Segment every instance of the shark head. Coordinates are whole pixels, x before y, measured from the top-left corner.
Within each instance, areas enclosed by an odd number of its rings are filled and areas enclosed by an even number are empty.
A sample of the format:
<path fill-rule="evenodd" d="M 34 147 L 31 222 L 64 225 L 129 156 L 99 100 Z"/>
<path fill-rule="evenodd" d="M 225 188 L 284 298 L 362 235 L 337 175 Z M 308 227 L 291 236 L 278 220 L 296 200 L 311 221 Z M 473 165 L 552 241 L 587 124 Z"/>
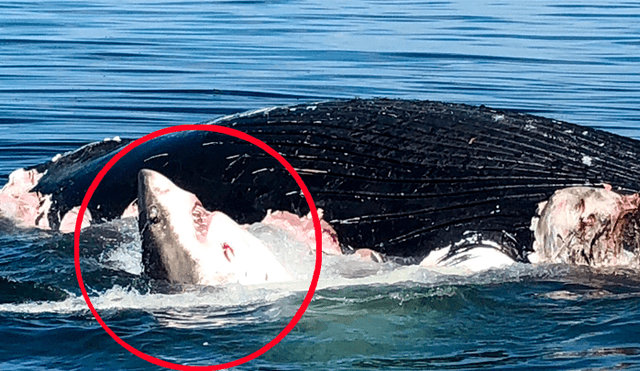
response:
<path fill-rule="evenodd" d="M 255 284 L 290 280 L 291 276 L 263 243 L 222 212 L 206 210 L 195 195 L 180 188 L 163 175 L 155 171 L 143 169 L 138 174 L 138 185 L 139 228 L 142 236 L 144 273 L 151 278 L 167 280 L 173 283 L 185 283 L 211 285 L 228 283 Z"/>

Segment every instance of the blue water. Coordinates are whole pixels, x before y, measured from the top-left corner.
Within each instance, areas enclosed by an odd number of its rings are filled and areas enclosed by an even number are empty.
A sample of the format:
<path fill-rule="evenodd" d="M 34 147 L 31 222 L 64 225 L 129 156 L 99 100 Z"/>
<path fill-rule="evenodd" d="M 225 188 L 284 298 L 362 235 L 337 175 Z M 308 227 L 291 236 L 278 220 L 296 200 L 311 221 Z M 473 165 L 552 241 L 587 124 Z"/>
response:
<path fill-rule="evenodd" d="M 495 0 L 409 1 L 169 1 L 89 0 L 85 1 L 5 1 L 0 6 L 0 186 L 16 168 L 44 162 L 57 154 L 106 137 L 137 137 L 166 126 L 196 123 L 244 110 L 338 98 L 379 96 L 469 103 L 520 110 L 640 138 L 640 3 L 629 1 L 503 1 Z M 379 272 L 377 280 L 319 289 L 303 319 L 279 345 L 239 369 L 288 370 L 382 369 L 395 370 L 450 369 L 640 369 L 640 281 L 637 272 L 599 272 L 587 269 L 518 266 L 468 277 L 440 275 L 429 271 Z M 168 295 L 154 292 L 138 274 L 135 232 L 112 225 L 84 239 L 83 267 L 92 300 L 109 326 L 130 345 L 169 362 L 194 365 L 222 364 L 251 353 L 270 341 L 287 324 L 302 301 L 303 293 L 291 289 L 251 290 L 235 286 L 222 290 L 192 289 Z M 159 369 L 133 355 L 112 340 L 89 313 L 75 279 L 72 238 L 35 231 L 18 231 L 0 226 L 0 338 L 0 370 L 155 370 Z"/>

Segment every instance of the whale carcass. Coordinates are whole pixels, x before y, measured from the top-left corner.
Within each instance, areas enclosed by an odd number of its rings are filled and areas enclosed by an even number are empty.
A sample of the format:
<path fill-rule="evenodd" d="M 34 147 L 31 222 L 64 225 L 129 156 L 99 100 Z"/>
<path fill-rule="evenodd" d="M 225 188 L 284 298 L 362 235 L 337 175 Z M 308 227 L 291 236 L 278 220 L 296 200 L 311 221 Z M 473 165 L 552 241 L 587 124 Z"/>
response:
<path fill-rule="evenodd" d="M 600 130 L 521 113 L 474 106 L 426 101 L 375 99 L 356 99 L 274 108 L 226 117 L 211 123 L 232 127 L 260 139 L 280 153 L 298 172 L 308 187 L 318 208 L 323 209 L 325 221 L 336 231 L 343 252 L 367 248 L 408 263 L 419 262 L 435 249 L 449 246 L 451 254 L 478 245 L 495 246 L 516 261 L 525 261 L 533 250 L 534 238 L 531 223 L 539 204 L 548 200 L 556 191 L 570 187 L 605 187 L 622 195 L 638 193 L 640 142 Z M 88 208 L 93 223 L 120 217 L 136 198 L 138 173 L 142 168 L 161 172 L 182 189 L 197 195 L 207 210 L 220 210 L 238 223 L 250 223 L 262 220 L 269 210 L 280 210 L 303 216 L 310 211 L 294 180 L 280 164 L 260 149 L 241 140 L 210 132 L 194 131 L 170 134 L 140 145 L 123 158 L 111 169 L 94 194 Z M 59 229 L 65 215 L 80 204 L 89 185 L 106 162 L 130 141 L 118 140 L 92 144 L 44 164 L 25 169 L 21 177 L 31 179 L 30 194 L 40 202 L 32 211 L 34 221 L 46 220 L 49 228 Z M 10 187 L 4 186 L 1 210 L 20 209 L 11 203 Z M 625 213 L 615 215 L 625 220 L 636 220 Z M 637 247 L 627 243 L 627 248 L 636 251 Z"/>

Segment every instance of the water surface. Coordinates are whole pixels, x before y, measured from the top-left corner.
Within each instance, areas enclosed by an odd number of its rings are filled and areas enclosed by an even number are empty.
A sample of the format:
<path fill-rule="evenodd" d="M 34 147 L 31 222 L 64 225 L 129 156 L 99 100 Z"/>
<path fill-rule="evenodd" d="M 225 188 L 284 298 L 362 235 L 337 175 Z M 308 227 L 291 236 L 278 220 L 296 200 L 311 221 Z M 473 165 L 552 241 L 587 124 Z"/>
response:
<path fill-rule="evenodd" d="M 250 109 L 339 98 L 379 97 L 439 100 L 516 109 L 640 138 L 640 3 L 620 1 L 373 1 L 136 1 L 4 1 L 0 9 L 0 185 L 15 168 L 41 163 L 55 155 L 106 137 L 137 137 L 166 126 L 195 123 Z M 562 267 L 517 267 L 468 277 L 442 276 L 426 271 L 411 272 L 399 278 L 382 273 L 379 282 L 320 289 L 303 319 L 280 345 L 240 369 L 525 369 L 640 369 L 640 292 L 636 272 L 608 273 Z M 151 292 L 137 273 L 135 236 L 127 234 L 134 242 L 87 237 L 84 262 L 91 295 L 103 317 L 117 334 L 141 350 L 171 362 L 203 365 L 227 362 L 250 353 L 267 343 L 286 325 L 302 300 L 302 294 L 230 288 L 221 292 L 203 289 L 168 296 Z M 75 282 L 71 236 L 0 229 L 0 323 L 0 368 L 15 370 L 69 370 L 158 369 L 128 353 L 107 335 L 88 312 Z"/>

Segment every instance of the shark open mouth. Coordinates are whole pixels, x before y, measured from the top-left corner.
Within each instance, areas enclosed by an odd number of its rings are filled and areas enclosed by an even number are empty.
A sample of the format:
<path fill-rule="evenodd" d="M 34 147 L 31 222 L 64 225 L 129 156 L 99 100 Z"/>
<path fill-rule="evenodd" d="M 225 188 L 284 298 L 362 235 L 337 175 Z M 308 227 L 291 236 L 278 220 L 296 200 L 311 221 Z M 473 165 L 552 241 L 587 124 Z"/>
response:
<path fill-rule="evenodd" d="M 192 210 L 192 217 L 196 234 L 198 241 L 203 242 L 206 240 L 206 236 L 208 231 L 211 220 L 211 213 L 204 208 L 200 201 L 196 201 Z"/>

